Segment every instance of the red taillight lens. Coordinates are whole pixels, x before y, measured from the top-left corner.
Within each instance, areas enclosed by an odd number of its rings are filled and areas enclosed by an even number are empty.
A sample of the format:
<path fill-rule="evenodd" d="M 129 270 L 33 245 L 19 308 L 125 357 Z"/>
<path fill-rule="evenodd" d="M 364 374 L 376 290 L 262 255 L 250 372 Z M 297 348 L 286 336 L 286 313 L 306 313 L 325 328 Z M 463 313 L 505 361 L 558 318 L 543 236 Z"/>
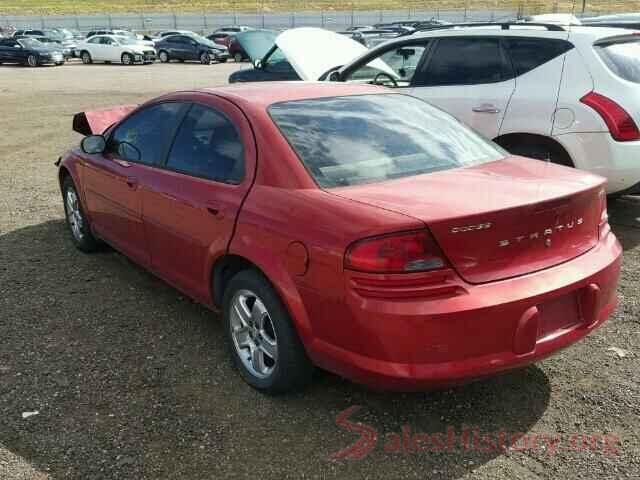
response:
<path fill-rule="evenodd" d="M 613 138 L 617 141 L 629 141 L 640 140 L 640 132 L 633 118 L 618 104 L 609 98 L 594 92 L 592 92 L 582 97 L 581 102 L 594 109 L 604 120 Z"/>
<path fill-rule="evenodd" d="M 416 231 L 369 238 L 354 243 L 347 251 L 345 258 L 345 268 L 370 273 L 406 273 L 436 270 L 446 267 L 446 261 L 440 249 L 427 231 Z"/>

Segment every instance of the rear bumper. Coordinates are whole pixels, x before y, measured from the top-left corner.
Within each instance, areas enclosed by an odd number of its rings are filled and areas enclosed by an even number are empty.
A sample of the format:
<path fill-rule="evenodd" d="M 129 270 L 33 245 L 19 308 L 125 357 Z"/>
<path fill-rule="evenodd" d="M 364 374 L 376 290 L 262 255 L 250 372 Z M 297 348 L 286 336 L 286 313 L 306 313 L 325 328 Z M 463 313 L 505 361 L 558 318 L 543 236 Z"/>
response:
<path fill-rule="evenodd" d="M 619 275 L 622 249 L 614 235 L 610 233 L 591 251 L 564 264 L 535 273 L 508 280 L 479 285 L 471 285 L 458 282 L 465 292 L 443 298 L 404 301 L 364 298 L 352 291 L 347 291 L 348 319 L 337 319 L 344 332 L 331 340 L 317 338 L 306 347 L 313 361 L 321 367 L 376 389 L 417 390 L 450 386 L 532 363 L 576 342 L 601 325 L 613 311 L 617 303 L 616 290 Z M 575 321 L 549 329 L 543 327 L 574 312 Z M 573 307 L 567 307 L 574 300 Z"/>
<path fill-rule="evenodd" d="M 574 133 L 555 136 L 556 140 L 560 142 L 570 155 L 576 167 L 602 176 L 608 179 L 607 194 L 617 193 L 627 190 L 640 182 L 640 141 L 628 142 L 616 142 L 608 132 L 597 132 L 595 133 Z"/>

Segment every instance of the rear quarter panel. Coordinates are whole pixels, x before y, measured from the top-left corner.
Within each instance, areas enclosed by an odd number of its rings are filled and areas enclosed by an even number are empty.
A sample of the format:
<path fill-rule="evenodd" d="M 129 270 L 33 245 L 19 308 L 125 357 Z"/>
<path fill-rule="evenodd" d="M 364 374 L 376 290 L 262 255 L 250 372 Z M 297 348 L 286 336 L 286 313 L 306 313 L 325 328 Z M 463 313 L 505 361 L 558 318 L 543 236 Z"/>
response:
<path fill-rule="evenodd" d="M 318 189 L 301 189 L 295 190 L 259 185 L 254 185 L 239 215 L 235 234 L 230 247 L 230 253 L 245 257 L 257 265 L 273 284 L 289 311 L 304 343 L 308 347 L 326 330 L 322 323 L 329 319 L 345 318 L 344 304 L 345 284 L 343 265 L 345 250 L 353 241 L 377 234 L 425 227 L 422 223 L 412 218 L 338 197 Z"/>

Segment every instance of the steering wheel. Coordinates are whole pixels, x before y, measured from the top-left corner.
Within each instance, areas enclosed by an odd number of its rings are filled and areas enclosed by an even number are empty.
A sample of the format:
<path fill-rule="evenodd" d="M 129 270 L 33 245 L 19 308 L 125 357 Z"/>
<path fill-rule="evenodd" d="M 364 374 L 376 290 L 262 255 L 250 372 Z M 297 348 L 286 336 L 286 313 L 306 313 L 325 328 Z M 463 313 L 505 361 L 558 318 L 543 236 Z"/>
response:
<path fill-rule="evenodd" d="M 380 77 L 387 77 L 392 83 L 394 87 L 398 87 L 398 84 L 396 80 L 389 74 L 384 72 L 380 72 L 374 77 L 373 84 L 376 85 L 383 85 L 383 83 L 378 83 L 379 76 Z"/>

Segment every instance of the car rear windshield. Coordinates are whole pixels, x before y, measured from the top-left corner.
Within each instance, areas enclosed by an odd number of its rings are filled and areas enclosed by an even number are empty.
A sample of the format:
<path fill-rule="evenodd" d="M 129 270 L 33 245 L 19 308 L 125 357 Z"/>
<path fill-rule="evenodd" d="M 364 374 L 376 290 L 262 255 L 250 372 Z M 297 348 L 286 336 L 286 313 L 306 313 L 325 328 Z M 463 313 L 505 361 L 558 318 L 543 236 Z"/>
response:
<path fill-rule="evenodd" d="M 594 48 L 610 71 L 619 77 L 625 80 L 636 83 L 640 83 L 640 39 L 635 38 L 627 41 L 619 41 L 599 44 Z"/>
<path fill-rule="evenodd" d="M 378 94 L 314 99 L 279 103 L 269 106 L 269 113 L 319 186 L 328 188 L 369 183 L 424 174 L 498 160 L 506 155 L 504 151 L 463 125 L 448 114 L 416 98 L 400 94 Z"/>

